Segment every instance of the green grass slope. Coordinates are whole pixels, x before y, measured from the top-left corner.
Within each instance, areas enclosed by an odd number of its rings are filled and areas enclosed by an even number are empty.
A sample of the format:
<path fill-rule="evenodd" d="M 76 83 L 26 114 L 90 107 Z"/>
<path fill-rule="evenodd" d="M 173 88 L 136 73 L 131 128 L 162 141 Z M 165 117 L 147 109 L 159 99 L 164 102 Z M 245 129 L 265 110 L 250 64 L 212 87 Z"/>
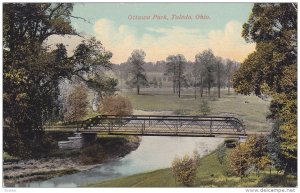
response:
<path fill-rule="evenodd" d="M 228 169 L 228 160 L 224 165 L 220 164 L 217 158 L 217 152 L 215 151 L 210 154 L 201 158 L 201 163 L 197 170 L 197 174 L 195 182 L 194 187 L 268 187 L 272 186 L 279 187 L 296 186 L 296 179 L 293 177 L 280 175 L 273 171 L 270 178 L 269 171 L 262 172 L 258 177 L 256 174 L 252 174 L 242 180 L 238 177 L 231 175 Z M 181 183 L 175 181 L 170 168 L 143 173 L 102 182 L 86 185 L 89 187 L 184 187 Z M 228 155 L 228 149 L 227 152 Z"/>

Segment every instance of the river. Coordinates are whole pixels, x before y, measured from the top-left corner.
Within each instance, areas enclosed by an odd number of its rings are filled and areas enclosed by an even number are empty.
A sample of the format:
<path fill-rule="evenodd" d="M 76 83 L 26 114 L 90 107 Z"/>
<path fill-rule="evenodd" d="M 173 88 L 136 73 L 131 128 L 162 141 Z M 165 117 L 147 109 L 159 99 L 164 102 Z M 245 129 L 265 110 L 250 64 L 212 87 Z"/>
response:
<path fill-rule="evenodd" d="M 196 149 L 200 154 L 201 156 L 205 155 L 215 149 L 218 145 L 222 143 L 224 139 L 220 138 L 198 137 L 160 137 L 148 136 L 142 138 L 140 145 L 137 150 L 132 152 L 121 159 L 104 163 L 92 169 L 72 174 L 54 178 L 44 181 L 32 182 L 25 184 L 19 184 L 15 187 L 42 187 L 46 188 L 61 187 L 76 187 L 105 180 L 151 171 L 170 167 L 173 160 L 176 156 L 182 156 L 186 154 L 191 155 Z"/>

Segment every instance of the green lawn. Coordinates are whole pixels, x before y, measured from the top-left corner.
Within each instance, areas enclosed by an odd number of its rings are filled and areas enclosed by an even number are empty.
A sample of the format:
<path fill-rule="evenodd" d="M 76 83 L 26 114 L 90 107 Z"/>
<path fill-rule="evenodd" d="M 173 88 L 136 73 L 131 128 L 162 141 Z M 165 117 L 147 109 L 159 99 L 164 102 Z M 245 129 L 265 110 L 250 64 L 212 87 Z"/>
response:
<path fill-rule="evenodd" d="M 221 98 L 217 98 L 216 95 L 215 89 L 212 90 L 212 97 L 205 96 L 201 99 L 198 95 L 196 99 L 195 99 L 193 94 L 193 90 L 184 90 L 183 89 L 181 99 L 174 95 L 170 89 L 142 89 L 140 95 L 137 95 L 134 91 L 121 92 L 121 94 L 129 98 L 133 105 L 133 109 L 148 111 L 172 111 L 178 114 L 189 115 L 197 115 L 202 113 L 199 110 L 200 105 L 202 100 L 207 100 L 211 110 L 210 114 L 218 115 L 219 114 L 233 114 L 244 121 L 246 129 L 256 131 L 266 131 L 270 130 L 271 124 L 266 120 L 266 116 L 268 112 L 268 107 L 271 100 L 265 101 L 253 95 L 248 96 L 231 94 L 232 95 L 227 95 L 227 90 L 222 90 L 221 94 Z"/>
<path fill-rule="evenodd" d="M 296 179 L 292 177 L 285 177 L 273 171 L 270 178 L 268 171 L 262 172 L 259 176 L 252 174 L 242 180 L 238 177 L 227 174 L 226 173 L 228 166 L 227 164 L 221 165 L 217 159 L 217 155 L 216 150 L 210 154 L 202 158 L 201 157 L 200 165 L 197 170 L 197 174 L 195 182 L 194 187 L 268 187 L 266 186 L 278 187 L 297 186 Z M 170 169 L 171 168 L 167 168 L 146 173 L 143 173 L 111 180 L 88 185 L 88 187 L 182 187 L 183 185 L 175 180 Z M 229 152 L 227 149 L 227 153 Z"/>

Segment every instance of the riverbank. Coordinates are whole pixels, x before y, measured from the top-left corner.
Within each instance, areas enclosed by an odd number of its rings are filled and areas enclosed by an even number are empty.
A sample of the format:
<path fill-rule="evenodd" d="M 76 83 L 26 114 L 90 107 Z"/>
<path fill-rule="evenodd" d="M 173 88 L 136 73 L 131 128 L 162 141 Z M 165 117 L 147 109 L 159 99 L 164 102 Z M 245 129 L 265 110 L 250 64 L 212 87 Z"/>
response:
<path fill-rule="evenodd" d="M 56 156 L 47 158 L 36 159 L 22 160 L 15 163 L 3 163 L 3 172 L 4 186 L 8 187 L 12 187 L 16 184 L 23 184 L 28 183 L 34 181 L 43 181 L 52 178 L 68 174 L 74 173 L 91 169 L 105 162 L 119 159 L 138 148 L 140 141 L 139 137 L 132 136 L 128 137 L 116 136 L 103 136 L 97 139 L 96 144 L 100 146 L 103 151 L 103 159 L 97 163 L 87 164 L 85 156 L 84 162 L 82 157 L 87 155 L 84 155 L 84 148 L 76 150 L 66 151 L 65 152 L 57 150 L 56 152 Z"/>
<path fill-rule="evenodd" d="M 250 174 L 248 177 L 241 179 L 235 176 L 230 172 L 228 159 L 227 157 L 231 150 L 226 148 L 225 160 L 223 160 L 222 165 L 218 160 L 218 149 L 205 156 L 200 159 L 200 164 L 197 170 L 196 178 L 193 187 L 293 187 L 297 186 L 297 178 L 290 176 L 285 176 L 281 174 L 276 171 L 272 171 L 271 176 L 269 169 L 263 172 L 258 176 L 255 174 Z M 184 187 L 184 185 L 176 181 L 174 177 L 170 168 L 166 168 L 145 173 L 141 173 L 124 177 L 106 181 L 103 181 L 87 185 L 86 187 Z"/>

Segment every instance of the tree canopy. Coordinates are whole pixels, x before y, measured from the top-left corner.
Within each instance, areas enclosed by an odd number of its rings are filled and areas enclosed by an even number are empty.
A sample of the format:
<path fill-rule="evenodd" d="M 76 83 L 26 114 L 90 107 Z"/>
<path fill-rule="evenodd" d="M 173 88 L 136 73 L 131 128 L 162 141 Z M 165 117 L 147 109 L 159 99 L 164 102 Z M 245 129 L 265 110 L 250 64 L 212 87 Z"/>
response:
<path fill-rule="evenodd" d="M 128 84 L 132 87 L 136 87 L 138 96 L 140 94 L 140 90 L 141 86 L 145 86 L 148 85 L 148 81 L 146 75 L 145 70 L 143 67 L 143 66 L 145 63 L 145 58 L 146 54 L 143 50 L 139 50 L 137 49 L 132 52 L 130 57 L 128 58 L 127 62 L 130 66 L 129 73 L 131 75 L 131 79 L 128 82 Z"/>
<path fill-rule="evenodd" d="M 248 56 L 234 76 L 233 83 L 235 90 L 240 93 L 245 94 L 255 93 L 257 96 L 268 95 L 272 97 L 270 108 L 271 113 L 268 117 L 280 122 L 280 143 L 281 153 L 293 164 L 289 164 L 290 168 L 284 167 L 285 172 L 293 173 L 296 171 L 297 149 L 297 71 L 297 4 L 289 3 L 256 3 L 253 8 L 247 23 L 243 24 L 243 29 L 242 36 L 249 42 L 256 42 L 256 50 Z"/>
<path fill-rule="evenodd" d="M 94 38 L 82 41 L 76 48 L 72 56 L 68 57 L 65 45 L 59 43 L 54 51 L 45 44 L 45 40 L 52 35 L 78 35 L 71 25 L 70 21 L 73 5 L 68 3 L 6 3 L 3 7 L 3 90 L 4 120 L 5 128 L 9 128 L 3 133 L 14 133 L 14 142 L 10 141 L 5 141 L 5 148 L 12 150 L 12 153 L 21 156 L 30 152 L 24 150 L 33 150 L 43 142 L 43 125 L 58 108 L 57 100 L 59 93 L 58 83 L 63 79 L 71 79 L 75 76 L 85 82 L 90 83 L 93 79 L 93 71 L 98 68 L 108 68 L 111 64 L 109 61 L 112 56 L 110 52 L 105 51 L 101 43 Z"/>

